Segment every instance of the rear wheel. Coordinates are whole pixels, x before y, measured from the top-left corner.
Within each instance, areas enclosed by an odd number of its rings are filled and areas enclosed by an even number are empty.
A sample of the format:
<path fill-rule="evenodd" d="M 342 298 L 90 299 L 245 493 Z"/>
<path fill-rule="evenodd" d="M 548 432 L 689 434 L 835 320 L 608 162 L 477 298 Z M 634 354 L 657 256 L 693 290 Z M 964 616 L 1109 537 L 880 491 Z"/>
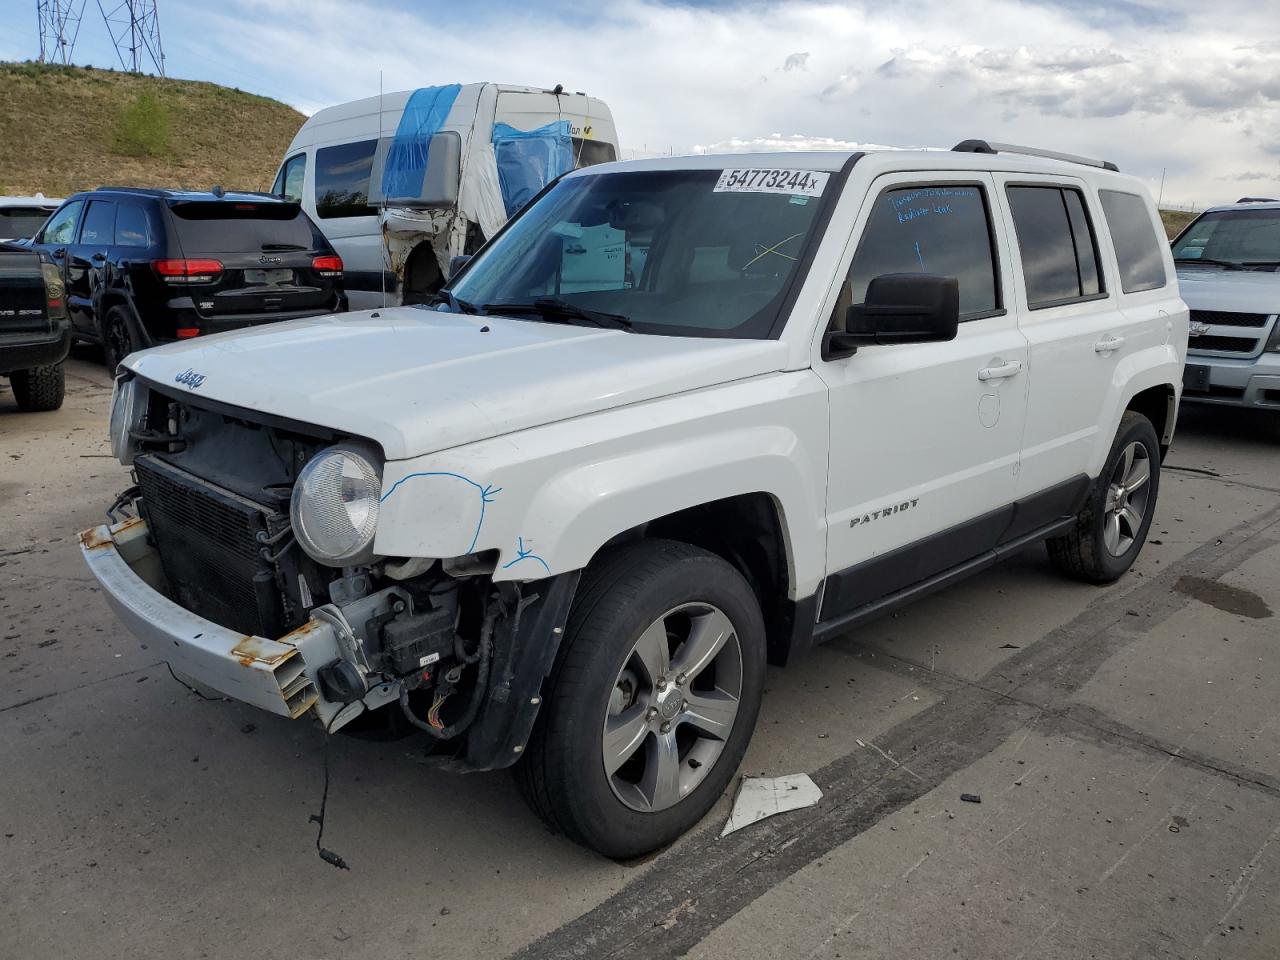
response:
<path fill-rule="evenodd" d="M 1160 477 L 1160 443 L 1151 422 L 1142 414 L 1126 411 L 1106 463 L 1071 531 L 1066 535 L 1046 541 L 1049 557 L 1056 569 L 1074 578 L 1097 584 L 1111 583 L 1122 576 L 1136 559 L 1146 538 L 1155 509 Z"/>
<path fill-rule="evenodd" d="M 10 382 L 17 405 L 23 412 L 38 412 L 58 410 L 61 406 L 65 395 L 65 373 L 63 362 L 10 373 Z"/>
<path fill-rule="evenodd" d="M 106 365 L 110 374 L 114 377 L 121 362 L 137 348 L 133 335 L 130 317 L 124 308 L 118 306 L 112 308 L 107 312 L 103 326 L 103 346 Z"/>
<path fill-rule="evenodd" d="M 584 574 L 536 729 L 515 774 L 527 801 L 554 829 L 610 857 L 632 857 L 668 844 L 699 821 L 724 791 L 740 763 L 752 733 L 760 705 L 765 665 L 764 627 L 756 598 L 740 573 L 719 557 L 685 544 L 654 540 L 626 546 L 604 557 Z"/>

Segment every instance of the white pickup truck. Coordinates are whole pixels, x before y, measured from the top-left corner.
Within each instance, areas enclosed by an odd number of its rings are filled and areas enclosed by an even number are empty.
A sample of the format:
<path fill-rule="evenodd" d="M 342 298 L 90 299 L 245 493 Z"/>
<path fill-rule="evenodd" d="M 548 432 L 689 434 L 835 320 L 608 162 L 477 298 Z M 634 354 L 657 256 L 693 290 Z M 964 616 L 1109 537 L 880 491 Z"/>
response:
<path fill-rule="evenodd" d="M 808 153 L 680 158 L 598 165 L 561 177 L 460 268 L 434 304 L 302 320 L 148 350 L 121 364 L 110 418 L 114 454 L 135 473 L 119 522 L 82 533 L 83 554 L 121 620 L 193 682 L 286 717 L 312 716 L 327 729 L 382 722 L 420 728 L 440 763 L 461 771 L 515 766 L 528 801 L 555 829 L 610 856 L 632 856 L 670 842 L 702 817 L 731 782 L 755 725 L 766 667 L 1043 539 L 1057 568 L 1094 584 L 1116 580 L 1133 562 L 1147 536 L 1178 405 L 1189 323 L 1153 204 L 1141 184 L 1105 163 L 968 140 L 950 152 Z"/>

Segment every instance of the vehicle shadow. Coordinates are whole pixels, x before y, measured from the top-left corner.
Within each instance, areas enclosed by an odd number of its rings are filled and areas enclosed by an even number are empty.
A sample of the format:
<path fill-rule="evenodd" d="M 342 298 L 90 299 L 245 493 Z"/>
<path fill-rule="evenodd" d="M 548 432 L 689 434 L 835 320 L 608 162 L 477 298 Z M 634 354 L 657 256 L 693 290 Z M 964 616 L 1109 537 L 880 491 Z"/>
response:
<path fill-rule="evenodd" d="M 1177 433 L 1210 440 L 1224 440 L 1268 447 L 1280 446 L 1280 409 L 1274 411 L 1193 403 L 1182 403 L 1177 424 Z"/>

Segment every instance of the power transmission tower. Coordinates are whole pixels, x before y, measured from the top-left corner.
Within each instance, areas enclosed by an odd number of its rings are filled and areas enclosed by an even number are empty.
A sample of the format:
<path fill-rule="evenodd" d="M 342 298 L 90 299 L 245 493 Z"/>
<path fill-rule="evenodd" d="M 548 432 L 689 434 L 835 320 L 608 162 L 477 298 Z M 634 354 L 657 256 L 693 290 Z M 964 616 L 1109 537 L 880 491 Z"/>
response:
<path fill-rule="evenodd" d="M 121 0 L 113 6 L 104 5 L 103 0 L 96 0 L 123 70 L 140 73 L 148 60 L 158 75 L 164 76 L 165 71 L 156 0 Z M 36 0 L 40 31 L 40 61 L 70 64 L 87 0 Z"/>
<path fill-rule="evenodd" d="M 74 47 L 79 30 L 86 0 L 37 0 L 37 10 L 40 32 L 40 62 L 70 64 Z"/>
<path fill-rule="evenodd" d="M 149 60 L 157 74 L 164 76 L 164 57 L 155 0 L 123 0 L 113 7 L 104 6 L 103 0 L 96 0 L 107 26 L 123 69 L 132 72 L 141 72 L 144 62 Z"/>

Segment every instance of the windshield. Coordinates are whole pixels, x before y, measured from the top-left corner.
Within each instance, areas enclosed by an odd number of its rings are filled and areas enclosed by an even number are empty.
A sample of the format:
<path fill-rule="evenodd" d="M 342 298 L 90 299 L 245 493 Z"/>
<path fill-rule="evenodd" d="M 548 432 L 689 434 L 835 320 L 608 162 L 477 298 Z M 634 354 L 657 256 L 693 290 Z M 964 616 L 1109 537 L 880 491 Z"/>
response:
<path fill-rule="evenodd" d="M 591 322 L 571 311 L 589 311 L 627 320 L 628 328 L 640 333 L 761 339 L 769 337 L 813 226 L 829 173 L 809 171 L 664 170 L 609 173 L 564 179 L 521 215 L 449 288 L 466 306 L 502 314 L 504 305 L 541 305 L 539 312 L 518 312 L 533 319 L 548 319 L 547 302 L 558 304 L 558 322 Z"/>
<path fill-rule="evenodd" d="M 1173 252 L 1174 260 L 1200 260 L 1234 265 L 1274 267 L 1280 263 L 1280 209 L 1264 208 L 1260 209 L 1241 209 L 1206 213 L 1194 222 L 1175 242 Z"/>

